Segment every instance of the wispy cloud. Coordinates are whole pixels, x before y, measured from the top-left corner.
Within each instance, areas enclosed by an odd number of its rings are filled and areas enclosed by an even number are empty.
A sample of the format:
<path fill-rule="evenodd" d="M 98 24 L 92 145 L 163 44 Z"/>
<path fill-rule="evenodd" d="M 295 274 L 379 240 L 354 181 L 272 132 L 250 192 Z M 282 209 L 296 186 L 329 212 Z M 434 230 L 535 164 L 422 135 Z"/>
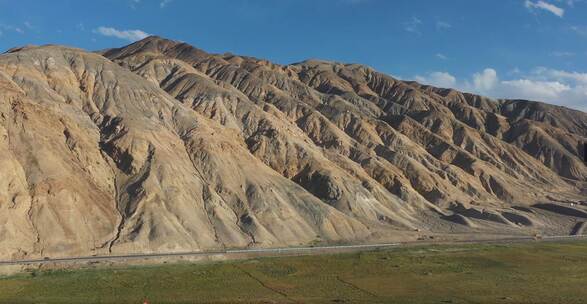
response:
<path fill-rule="evenodd" d="M 518 75 L 522 73 L 522 71 L 517 67 L 514 68 L 509 71 L 508 70 L 508 75 Z"/>
<path fill-rule="evenodd" d="M 137 7 L 137 5 L 139 5 L 141 1 L 142 0 L 130 0 L 129 4 L 131 8 L 131 9 L 135 10 Z"/>
<path fill-rule="evenodd" d="M 172 2 L 172 0 L 162 0 L 159 5 L 160 5 L 160 8 L 165 8 L 168 4 Z"/>
<path fill-rule="evenodd" d="M 442 21 L 438 21 L 437 20 L 436 25 L 437 30 L 446 30 L 451 28 L 453 26 L 450 23 Z"/>
<path fill-rule="evenodd" d="M 339 2 L 346 4 L 358 4 L 370 1 L 371 0 L 339 0 Z"/>
<path fill-rule="evenodd" d="M 4 32 L 15 32 L 20 34 L 24 34 L 24 30 L 21 28 L 16 26 L 3 24 L 0 24 L 0 30 L 2 30 Z"/>
<path fill-rule="evenodd" d="M 556 0 L 559 2 L 564 2 L 570 7 L 574 7 L 577 2 L 581 2 L 583 0 Z"/>
<path fill-rule="evenodd" d="M 149 34 L 141 30 L 120 30 L 110 27 L 100 26 L 92 32 L 102 35 L 110 37 L 115 37 L 121 39 L 127 40 L 132 42 L 143 39 L 149 36 Z"/>
<path fill-rule="evenodd" d="M 571 57 L 575 56 L 575 54 L 574 52 L 564 51 L 553 51 L 551 54 L 551 56 L 556 57 Z"/>
<path fill-rule="evenodd" d="M 559 17 L 563 17 L 565 10 L 562 8 L 546 2 L 541 0 L 536 2 L 530 1 L 531 0 L 526 0 L 525 2 L 525 6 L 526 8 L 531 10 L 535 9 L 539 9 L 547 11 Z"/>
<path fill-rule="evenodd" d="M 410 20 L 404 23 L 404 30 L 411 33 L 417 34 L 421 34 L 420 30 L 420 26 L 422 23 L 422 22 L 419 18 L 415 17 L 412 17 Z"/>
<path fill-rule="evenodd" d="M 441 53 L 437 53 L 436 55 L 435 53 L 435 57 L 437 57 L 439 59 L 443 60 L 447 60 L 448 58 L 447 56 Z"/>
<path fill-rule="evenodd" d="M 582 36 L 587 36 L 587 27 L 585 26 L 571 26 L 570 29 L 576 33 Z"/>

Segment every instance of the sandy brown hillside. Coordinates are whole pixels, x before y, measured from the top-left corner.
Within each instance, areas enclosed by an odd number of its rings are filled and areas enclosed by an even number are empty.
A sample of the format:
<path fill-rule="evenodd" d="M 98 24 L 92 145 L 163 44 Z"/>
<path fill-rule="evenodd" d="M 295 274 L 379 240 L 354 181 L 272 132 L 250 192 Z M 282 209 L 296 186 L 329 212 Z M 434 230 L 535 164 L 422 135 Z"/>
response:
<path fill-rule="evenodd" d="M 311 61 L 284 66 L 251 57 L 209 54 L 184 43 L 151 37 L 125 47 L 98 53 L 56 46 L 17 48 L 0 56 L 0 251 L 1 258 L 195 250 L 228 247 L 298 245 L 319 242 L 365 242 L 397 239 L 414 240 L 425 235 L 463 235 L 473 237 L 489 234 L 581 233 L 587 206 L 587 167 L 581 160 L 580 144 L 587 139 L 587 114 L 538 102 L 498 100 L 397 80 L 361 65 Z"/>

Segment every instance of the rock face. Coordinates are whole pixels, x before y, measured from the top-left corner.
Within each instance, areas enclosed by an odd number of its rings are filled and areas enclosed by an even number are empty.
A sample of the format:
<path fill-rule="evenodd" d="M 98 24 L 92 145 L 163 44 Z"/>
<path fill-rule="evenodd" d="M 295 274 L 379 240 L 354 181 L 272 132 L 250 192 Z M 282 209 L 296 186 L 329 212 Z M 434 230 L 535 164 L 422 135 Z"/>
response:
<path fill-rule="evenodd" d="M 422 234 L 450 235 L 570 233 L 587 210 L 587 166 L 581 161 L 582 142 L 587 142 L 587 114 L 534 101 L 499 100 L 397 80 L 365 66 L 312 60 L 285 66 L 250 57 L 209 54 L 184 43 L 151 37 L 125 47 L 96 53 L 56 46 L 14 48 L 0 57 L 0 258 L 198 250 L 251 246 L 260 247 L 298 245 L 319 242 L 364 242 L 397 239 L 414 239 Z"/>

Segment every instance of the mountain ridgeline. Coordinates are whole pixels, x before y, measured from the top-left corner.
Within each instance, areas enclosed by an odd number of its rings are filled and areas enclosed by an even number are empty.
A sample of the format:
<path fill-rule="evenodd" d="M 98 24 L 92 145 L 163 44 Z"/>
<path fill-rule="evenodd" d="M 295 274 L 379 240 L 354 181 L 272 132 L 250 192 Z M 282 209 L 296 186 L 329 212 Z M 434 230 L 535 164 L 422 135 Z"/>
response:
<path fill-rule="evenodd" d="M 266 60 L 230 54 L 211 54 L 187 44 L 152 36 L 127 46 L 94 53 L 60 46 L 30 46 L 13 49 L 0 56 L 0 258 L 13 259 L 28 257 L 205 250 L 232 247 L 265 247 L 303 245 L 314 243 L 360 243 L 395 240 L 412 240 L 431 236 L 440 238 L 582 233 L 587 217 L 587 166 L 583 161 L 582 148 L 587 139 L 587 113 L 534 101 L 500 100 L 395 79 L 363 65 L 311 60 L 289 65 L 274 64 Z"/>

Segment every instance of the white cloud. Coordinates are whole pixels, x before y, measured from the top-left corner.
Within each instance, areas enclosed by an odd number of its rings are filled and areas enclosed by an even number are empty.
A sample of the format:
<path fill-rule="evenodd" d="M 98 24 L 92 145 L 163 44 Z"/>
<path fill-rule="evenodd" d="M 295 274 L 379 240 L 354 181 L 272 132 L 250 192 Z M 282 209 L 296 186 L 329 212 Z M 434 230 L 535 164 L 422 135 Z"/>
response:
<path fill-rule="evenodd" d="M 475 73 L 473 76 L 473 82 L 475 90 L 482 92 L 490 92 L 497 84 L 498 82 L 497 71 L 491 68 L 486 68 L 480 73 Z"/>
<path fill-rule="evenodd" d="M 587 86 L 587 73 L 582 73 L 574 71 L 570 72 L 561 70 L 545 68 L 546 67 L 538 67 L 533 70 L 531 74 L 534 78 L 541 80 L 550 79 L 563 82 L 568 82 L 572 84 L 579 85 L 583 85 Z"/>
<path fill-rule="evenodd" d="M 495 97 L 510 98 L 517 98 L 549 102 L 555 104 L 562 105 L 580 110 L 587 111 L 587 73 L 583 73 L 574 71 L 566 71 L 539 67 L 520 78 L 504 82 L 502 87 L 497 91 L 493 93 Z"/>
<path fill-rule="evenodd" d="M 457 83 L 456 78 L 452 75 L 446 72 L 432 72 L 425 76 L 415 76 L 415 80 L 421 83 L 430 85 L 438 87 L 447 88 L 455 87 L 456 83 Z"/>
<path fill-rule="evenodd" d="M 518 99 L 541 101 L 577 109 L 587 112 L 587 73 L 559 70 L 542 67 L 538 67 L 527 73 L 518 70 L 514 73 L 509 73 L 510 79 L 500 79 L 496 70 L 491 68 L 487 68 L 480 72 L 474 74 L 469 78 L 460 80 L 446 72 L 433 72 L 423 76 L 414 76 L 415 80 L 421 83 L 433 85 L 439 87 L 447 87 L 495 98 Z"/>
<path fill-rule="evenodd" d="M 160 8 L 164 8 L 165 7 L 171 2 L 173 1 L 171 0 L 162 0 L 160 3 Z"/>
<path fill-rule="evenodd" d="M 516 79 L 518 80 L 504 81 L 500 87 L 492 96 L 498 98 L 512 98 L 542 101 L 577 109 L 587 112 L 587 86 L 581 85 L 573 85 L 557 81 L 539 81 L 528 79 Z"/>
<path fill-rule="evenodd" d="M 515 98 L 543 101 L 544 100 L 556 100 L 561 94 L 571 90 L 571 87 L 560 82 L 556 81 L 536 81 L 528 79 L 517 79 L 515 80 L 502 81 L 500 84 L 501 87 L 495 93 L 499 97 L 507 98 L 509 96 L 515 96 Z"/>
<path fill-rule="evenodd" d="M 541 9 L 549 12 L 559 17 L 563 17 L 564 13 L 564 9 L 556 6 L 554 5 L 541 0 L 536 2 L 530 1 L 531 0 L 526 0 L 525 3 L 525 7 L 532 10 L 533 9 Z"/>
<path fill-rule="evenodd" d="M 453 26 L 450 23 L 441 21 L 437 21 L 436 24 L 437 31 L 438 30 L 444 30 L 449 29 Z"/>
<path fill-rule="evenodd" d="M 121 39 L 128 40 L 132 42 L 143 39 L 149 36 L 149 34 L 141 30 L 118 30 L 114 28 L 110 27 L 104 27 L 102 26 L 94 30 L 94 32 L 105 36 L 114 37 Z"/>

